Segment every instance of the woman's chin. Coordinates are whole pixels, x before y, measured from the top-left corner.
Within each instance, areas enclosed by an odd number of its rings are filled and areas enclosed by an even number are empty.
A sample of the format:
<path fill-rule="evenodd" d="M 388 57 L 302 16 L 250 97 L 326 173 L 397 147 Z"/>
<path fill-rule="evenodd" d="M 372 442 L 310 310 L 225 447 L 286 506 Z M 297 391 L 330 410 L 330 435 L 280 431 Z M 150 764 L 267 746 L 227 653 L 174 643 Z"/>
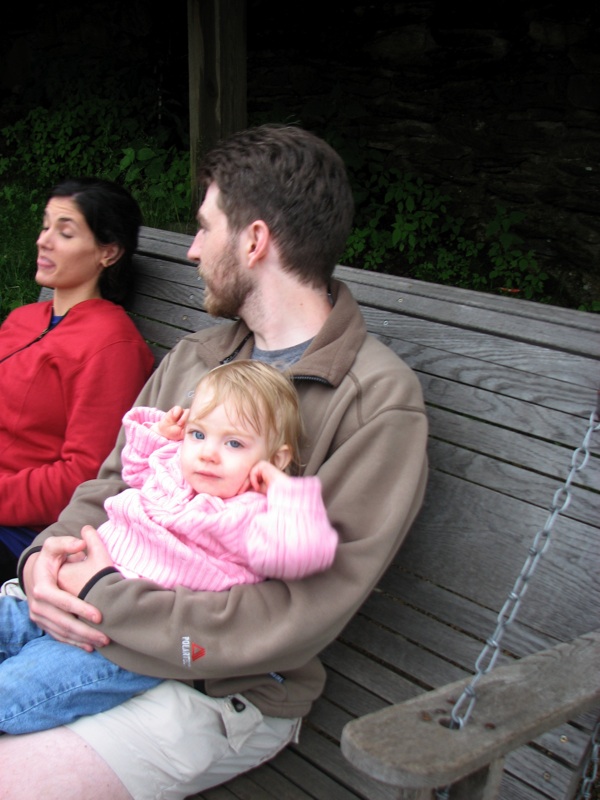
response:
<path fill-rule="evenodd" d="M 46 288 L 54 288 L 52 276 L 44 271 L 38 270 L 35 276 L 35 282 L 40 286 Z"/>

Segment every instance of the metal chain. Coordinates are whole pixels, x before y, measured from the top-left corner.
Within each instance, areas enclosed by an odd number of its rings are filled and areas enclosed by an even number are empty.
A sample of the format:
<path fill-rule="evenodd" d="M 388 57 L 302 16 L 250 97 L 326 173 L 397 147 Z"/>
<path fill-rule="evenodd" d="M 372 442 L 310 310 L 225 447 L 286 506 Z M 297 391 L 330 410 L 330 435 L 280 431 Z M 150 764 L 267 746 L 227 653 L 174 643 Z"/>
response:
<path fill-rule="evenodd" d="M 492 669 L 500 653 L 500 644 L 506 629 L 514 620 L 531 578 L 542 556 L 548 548 L 552 531 L 558 516 L 566 511 L 571 499 L 570 487 L 575 476 L 585 468 L 589 460 L 592 433 L 600 429 L 600 391 L 597 406 L 590 416 L 588 427 L 581 445 L 572 454 L 570 470 L 564 484 L 555 492 L 545 525 L 535 536 L 522 569 L 497 618 L 497 624 L 493 633 L 487 640 L 475 663 L 475 673 L 456 702 L 451 712 L 450 728 L 459 729 L 465 725 L 471 715 L 477 699 L 475 689 L 480 679 Z M 596 779 L 600 735 L 597 728 L 594 733 L 595 743 L 591 756 L 596 758 L 591 783 Z M 435 793 L 436 800 L 448 800 L 450 787 L 437 789 Z M 589 789 L 588 794 L 580 796 L 585 800 L 589 800 Z"/>
<path fill-rule="evenodd" d="M 591 792 L 596 782 L 598 774 L 598 766 L 600 755 L 600 719 L 596 724 L 591 740 L 591 748 L 588 760 L 584 766 L 582 783 L 579 792 L 577 796 L 577 800 L 590 800 L 591 796 Z"/>

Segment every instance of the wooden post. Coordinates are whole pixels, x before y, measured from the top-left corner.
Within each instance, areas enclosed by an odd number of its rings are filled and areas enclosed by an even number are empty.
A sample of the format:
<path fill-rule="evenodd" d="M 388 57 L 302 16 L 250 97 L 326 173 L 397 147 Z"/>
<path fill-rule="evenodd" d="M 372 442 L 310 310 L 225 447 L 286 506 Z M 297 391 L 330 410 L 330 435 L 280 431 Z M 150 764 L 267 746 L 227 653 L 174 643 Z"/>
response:
<path fill-rule="evenodd" d="M 190 173 L 193 207 L 198 204 L 197 165 L 203 153 L 210 149 L 220 139 L 246 126 L 246 0 L 188 0 L 188 44 L 189 90 Z"/>
<path fill-rule="evenodd" d="M 448 792 L 449 800 L 497 800 L 503 773 L 504 759 L 500 758 L 469 776 L 463 778 L 457 783 L 450 787 Z M 397 800 L 435 800 L 435 789 L 414 789 L 400 788 L 398 791 Z"/>
<path fill-rule="evenodd" d="M 465 777 L 451 788 L 449 794 L 449 800 L 496 800 L 499 792 L 502 777 L 504 762 L 504 758 L 500 758 L 493 761 L 488 765 L 469 776 Z"/>

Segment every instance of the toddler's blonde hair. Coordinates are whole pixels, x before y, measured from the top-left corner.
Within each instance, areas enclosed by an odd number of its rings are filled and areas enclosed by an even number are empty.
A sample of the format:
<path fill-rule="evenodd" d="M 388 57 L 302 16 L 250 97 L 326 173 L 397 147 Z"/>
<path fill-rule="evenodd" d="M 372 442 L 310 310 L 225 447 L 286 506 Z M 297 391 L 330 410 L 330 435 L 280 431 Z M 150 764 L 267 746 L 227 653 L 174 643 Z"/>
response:
<path fill-rule="evenodd" d="M 289 447 L 291 461 L 287 471 L 298 473 L 300 465 L 300 448 L 303 431 L 298 396 L 292 381 L 284 374 L 270 365 L 255 360 L 238 360 L 221 365 L 204 375 L 196 387 L 195 398 L 200 390 L 211 389 L 211 395 L 207 403 L 194 410 L 194 420 L 199 420 L 222 403 L 231 403 L 237 415 L 256 432 L 266 438 L 269 446 L 269 460 L 284 444 Z"/>

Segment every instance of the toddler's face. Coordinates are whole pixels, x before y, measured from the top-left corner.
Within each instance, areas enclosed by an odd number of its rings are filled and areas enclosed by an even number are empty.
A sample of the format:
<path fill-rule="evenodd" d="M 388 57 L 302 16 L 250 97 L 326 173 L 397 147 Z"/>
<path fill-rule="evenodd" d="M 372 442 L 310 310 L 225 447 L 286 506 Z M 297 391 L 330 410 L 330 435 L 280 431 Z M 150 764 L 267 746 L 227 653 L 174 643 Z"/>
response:
<path fill-rule="evenodd" d="M 260 434 L 238 416 L 231 404 L 219 404 L 211 411 L 198 419 L 195 410 L 204 407 L 208 398 L 201 390 L 194 399 L 185 431 L 181 451 L 181 462 L 183 477 L 197 493 L 206 493 L 225 499 L 242 493 L 250 487 L 248 476 L 253 466 L 261 460 L 268 459 L 268 444 L 265 436 Z"/>

